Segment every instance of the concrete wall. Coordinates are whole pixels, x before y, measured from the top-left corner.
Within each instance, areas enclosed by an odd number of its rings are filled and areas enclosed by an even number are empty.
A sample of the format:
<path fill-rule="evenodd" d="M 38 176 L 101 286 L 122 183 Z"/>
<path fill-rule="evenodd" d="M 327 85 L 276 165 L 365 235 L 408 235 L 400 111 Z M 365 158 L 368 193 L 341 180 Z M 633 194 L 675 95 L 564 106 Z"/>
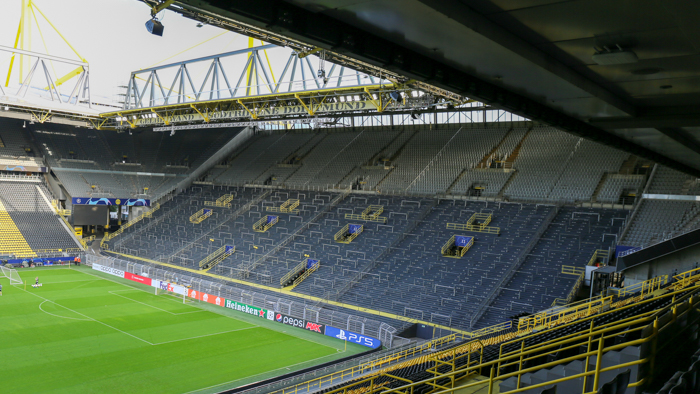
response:
<path fill-rule="evenodd" d="M 629 286 L 656 276 L 665 275 L 669 275 L 669 279 L 675 272 L 676 274 L 696 268 L 700 265 L 700 243 L 658 258 L 643 264 L 624 270 L 625 278 L 625 286 Z"/>

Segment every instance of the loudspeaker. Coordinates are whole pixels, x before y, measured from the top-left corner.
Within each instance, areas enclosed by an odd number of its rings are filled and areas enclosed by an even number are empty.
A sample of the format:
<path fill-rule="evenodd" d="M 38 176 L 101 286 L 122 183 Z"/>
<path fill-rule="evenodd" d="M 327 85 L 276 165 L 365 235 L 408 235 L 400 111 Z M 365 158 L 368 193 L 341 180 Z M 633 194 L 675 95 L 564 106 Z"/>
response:
<path fill-rule="evenodd" d="M 158 21 L 154 19 L 151 19 L 145 24 L 149 33 L 159 36 L 162 36 L 164 28 L 164 26 Z"/>

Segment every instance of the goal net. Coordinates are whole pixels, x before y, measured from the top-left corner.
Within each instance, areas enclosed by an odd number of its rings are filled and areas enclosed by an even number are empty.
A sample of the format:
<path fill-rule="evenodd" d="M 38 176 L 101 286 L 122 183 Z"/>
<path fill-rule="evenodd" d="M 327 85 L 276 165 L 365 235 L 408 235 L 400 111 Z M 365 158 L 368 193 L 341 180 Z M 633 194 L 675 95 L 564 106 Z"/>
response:
<path fill-rule="evenodd" d="M 7 277 L 10 281 L 10 284 L 14 285 L 17 284 L 22 284 L 23 282 L 20 277 L 17 271 L 17 270 L 3 266 L 0 266 L 3 276 Z"/>
<path fill-rule="evenodd" d="M 160 295 L 169 296 L 177 299 L 180 300 L 184 303 L 188 303 L 192 302 L 191 300 L 184 295 L 175 293 L 174 292 L 170 292 L 164 289 L 159 288 L 155 288 L 155 290 L 154 294 L 156 295 Z"/>

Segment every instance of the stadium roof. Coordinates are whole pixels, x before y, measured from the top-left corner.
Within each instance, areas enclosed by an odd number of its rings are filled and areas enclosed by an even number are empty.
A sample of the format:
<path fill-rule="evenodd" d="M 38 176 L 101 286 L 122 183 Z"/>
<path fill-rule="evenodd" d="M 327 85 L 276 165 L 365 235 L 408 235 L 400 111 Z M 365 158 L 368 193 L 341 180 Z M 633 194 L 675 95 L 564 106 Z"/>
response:
<path fill-rule="evenodd" d="M 567 1 L 561 0 L 373 0 L 263 0 L 253 1 L 178 0 L 169 8 L 193 19 L 235 30 L 223 22 L 241 22 L 237 29 L 251 35 L 277 36 L 282 40 L 323 48 L 334 54 L 358 60 L 358 64 L 396 73 L 443 88 L 627 151 L 692 174 L 700 175 L 700 26 L 700 2 L 689 0 L 642 0 L 626 1 L 592 0 Z"/>

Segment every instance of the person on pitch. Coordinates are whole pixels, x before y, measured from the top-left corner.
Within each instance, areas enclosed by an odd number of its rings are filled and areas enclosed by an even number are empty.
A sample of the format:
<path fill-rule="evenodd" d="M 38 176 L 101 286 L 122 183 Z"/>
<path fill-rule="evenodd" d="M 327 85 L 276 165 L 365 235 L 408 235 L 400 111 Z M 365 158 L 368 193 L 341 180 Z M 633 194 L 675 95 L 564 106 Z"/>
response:
<path fill-rule="evenodd" d="M 2 284 L 0 284 L 0 296 L 2 296 Z"/>
<path fill-rule="evenodd" d="M 39 286 L 38 285 L 39 283 L 38 280 L 39 280 L 38 277 L 39 276 L 35 277 L 35 285 Z"/>

